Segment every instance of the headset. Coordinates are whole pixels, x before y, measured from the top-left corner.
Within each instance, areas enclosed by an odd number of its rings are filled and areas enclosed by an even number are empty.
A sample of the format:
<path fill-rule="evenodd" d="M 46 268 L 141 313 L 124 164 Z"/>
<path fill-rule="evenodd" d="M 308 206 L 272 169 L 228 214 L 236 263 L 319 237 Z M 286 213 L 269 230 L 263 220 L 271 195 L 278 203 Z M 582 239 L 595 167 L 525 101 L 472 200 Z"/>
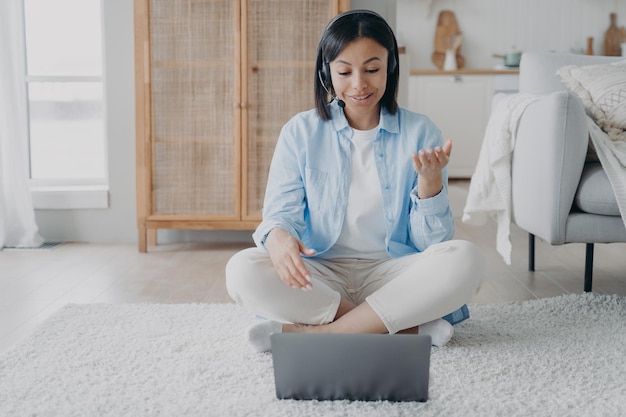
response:
<path fill-rule="evenodd" d="M 331 96 L 332 100 L 336 100 L 341 108 L 345 108 L 345 102 L 332 94 L 326 84 L 331 84 L 331 80 L 330 63 L 323 60 L 322 46 L 325 42 L 329 29 L 340 20 L 349 16 L 357 14 L 366 14 L 377 17 L 382 22 L 393 39 L 396 39 L 392 29 L 382 16 L 372 10 L 358 9 L 354 10 L 350 10 L 340 14 L 330 21 L 323 33 L 319 43 L 318 54 L 322 59 L 321 68 L 318 72 L 318 78 L 324 90 Z M 396 71 L 397 64 L 396 53 L 398 52 L 394 49 L 389 50 L 387 75 L 392 74 Z"/>

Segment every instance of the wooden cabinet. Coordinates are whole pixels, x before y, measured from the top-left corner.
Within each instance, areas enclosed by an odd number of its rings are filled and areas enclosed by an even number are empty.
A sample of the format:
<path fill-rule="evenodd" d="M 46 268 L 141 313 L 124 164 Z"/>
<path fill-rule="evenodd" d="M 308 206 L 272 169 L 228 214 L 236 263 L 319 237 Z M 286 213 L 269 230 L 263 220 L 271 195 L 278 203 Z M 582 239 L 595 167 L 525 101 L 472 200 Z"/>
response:
<path fill-rule="evenodd" d="M 437 71 L 412 71 L 409 83 L 409 109 L 426 115 L 441 129 L 444 140 L 453 139 L 453 151 L 448 167 L 448 174 L 450 178 L 470 178 L 475 169 L 486 127 L 490 116 L 493 94 L 502 88 L 495 82 L 503 78 L 517 77 L 517 71 L 466 70 L 448 73 Z"/>
<path fill-rule="evenodd" d="M 136 111 L 137 179 L 137 213 L 140 251 L 146 251 L 148 244 L 156 244 L 156 229 L 254 229 L 261 218 L 261 210 L 269 166 L 280 128 L 293 114 L 313 107 L 314 65 L 319 38 L 329 19 L 349 6 L 347 0 L 135 0 Z"/>

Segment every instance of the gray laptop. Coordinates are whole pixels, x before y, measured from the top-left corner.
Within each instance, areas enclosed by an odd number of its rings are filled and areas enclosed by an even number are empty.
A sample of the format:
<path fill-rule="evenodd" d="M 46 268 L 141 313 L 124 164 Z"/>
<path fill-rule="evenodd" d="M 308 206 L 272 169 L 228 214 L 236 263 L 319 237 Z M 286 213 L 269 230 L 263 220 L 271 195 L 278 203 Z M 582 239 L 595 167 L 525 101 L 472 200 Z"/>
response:
<path fill-rule="evenodd" d="M 277 399 L 313 400 L 412 401 L 425 402 L 428 398 L 428 393 L 431 340 L 430 336 L 408 335 L 332 334 L 312 334 L 279 333 L 271 335 L 272 355 Z"/>

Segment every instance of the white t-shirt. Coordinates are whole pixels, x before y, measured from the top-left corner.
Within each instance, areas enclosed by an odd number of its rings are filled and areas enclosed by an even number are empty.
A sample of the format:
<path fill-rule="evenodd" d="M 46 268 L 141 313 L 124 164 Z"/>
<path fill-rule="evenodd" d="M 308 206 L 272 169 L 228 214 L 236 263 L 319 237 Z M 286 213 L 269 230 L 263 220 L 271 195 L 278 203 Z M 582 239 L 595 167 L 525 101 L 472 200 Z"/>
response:
<path fill-rule="evenodd" d="M 351 140 L 351 179 L 346 212 L 341 233 L 336 243 L 329 251 L 322 255 L 325 258 L 344 258 L 377 259 L 389 258 L 385 243 L 386 232 L 385 227 L 382 193 L 374 156 L 373 142 L 378 132 L 379 127 L 365 131 L 353 129 L 353 134 Z"/>

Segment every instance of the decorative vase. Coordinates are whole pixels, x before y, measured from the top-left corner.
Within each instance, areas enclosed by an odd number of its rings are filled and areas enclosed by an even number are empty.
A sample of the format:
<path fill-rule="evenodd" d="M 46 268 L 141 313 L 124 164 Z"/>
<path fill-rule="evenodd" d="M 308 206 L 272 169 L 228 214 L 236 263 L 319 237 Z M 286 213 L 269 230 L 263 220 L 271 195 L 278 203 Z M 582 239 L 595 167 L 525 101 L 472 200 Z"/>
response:
<path fill-rule="evenodd" d="M 446 50 L 443 68 L 443 70 L 448 71 L 458 70 L 455 50 L 451 49 L 447 50 Z"/>

